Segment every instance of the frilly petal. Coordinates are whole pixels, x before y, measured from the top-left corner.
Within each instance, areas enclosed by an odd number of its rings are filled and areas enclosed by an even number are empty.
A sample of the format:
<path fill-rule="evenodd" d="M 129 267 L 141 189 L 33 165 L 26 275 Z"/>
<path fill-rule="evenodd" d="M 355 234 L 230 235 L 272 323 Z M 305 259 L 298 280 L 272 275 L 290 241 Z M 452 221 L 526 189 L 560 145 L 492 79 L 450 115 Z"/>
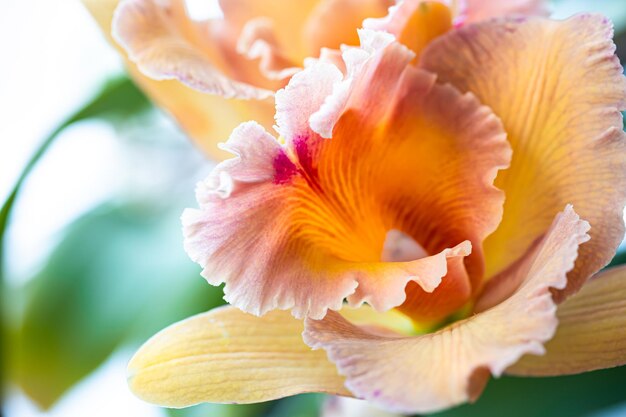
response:
<path fill-rule="evenodd" d="M 416 337 L 384 336 L 356 326 L 334 312 L 319 321 L 307 319 L 305 323 L 304 340 L 310 347 L 326 349 L 330 360 L 336 364 L 341 374 L 347 376 L 346 385 L 352 393 L 387 410 L 411 413 L 428 413 L 472 400 L 479 396 L 490 375 L 499 376 L 524 354 L 544 354 L 543 343 L 552 337 L 557 327 L 556 306 L 552 299 L 551 288 L 564 288 L 567 280 L 566 273 L 573 267 L 579 245 L 588 240 L 589 224 L 581 220 L 569 205 L 563 213 L 559 214 L 542 242 L 536 256 L 525 265 L 525 280 L 516 293 L 498 306 L 434 333 Z"/>
<path fill-rule="evenodd" d="M 449 31 L 453 26 L 453 16 L 452 11 L 444 2 L 438 1 L 410 0 L 403 0 L 392 6 L 386 16 L 381 18 L 371 18 L 364 20 L 363 27 L 367 29 L 389 32 L 401 43 L 406 46 L 419 56 L 424 48 L 434 39 Z"/>
<path fill-rule="evenodd" d="M 297 63 L 295 63 L 283 54 L 276 38 L 273 21 L 266 17 L 258 17 L 248 21 L 243 28 L 237 44 L 237 52 L 244 55 L 251 60 L 258 59 L 261 72 L 269 79 L 280 80 L 288 78 L 300 70 Z"/>
<path fill-rule="evenodd" d="M 470 91 L 501 118 L 513 149 L 512 166 L 497 177 L 496 185 L 506 193 L 503 220 L 497 231 L 485 241 L 487 275 L 491 277 L 503 271 L 528 251 L 531 245 L 544 233 L 554 215 L 563 205 L 571 203 L 592 226 L 590 243 L 582 247 L 576 267 L 569 275 L 568 287 L 556 295 L 559 301 L 576 292 L 590 276 L 609 262 L 624 235 L 623 211 L 626 200 L 626 145 L 621 110 L 626 109 L 626 81 L 611 38 L 613 34 L 611 22 L 602 16 L 582 14 L 563 21 L 556 21 L 540 18 L 520 18 L 500 19 L 466 26 L 447 34 L 432 42 L 421 57 L 420 67 L 437 73 L 439 82 L 453 84 L 462 91 Z"/>
<path fill-rule="evenodd" d="M 184 218 L 187 251 L 204 268 L 203 275 L 213 284 L 225 283 L 226 300 L 248 312 L 261 314 L 272 309 L 291 309 L 296 316 L 323 317 L 327 309 L 339 310 L 345 297 L 352 306 L 367 302 L 379 311 L 402 305 L 410 291 L 410 305 L 404 306 L 409 314 L 437 320 L 463 305 L 480 282 L 482 267 L 482 241 L 499 223 L 503 194 L 491 185 L 498 170 L 507 165 L 510 154 L 499 120 L 471 95 L 462 95 L 452 87 L 435 85 L 434 76 L 408 65 L 413 54 L 397 43 L 389 44 L 388 34 L 379 35 L 364 36 L 364 49 L 346 51 L 350 92 L 330 140 L 324 140 L 310 128 L 310 116 L 337 84 L 345 81 L 343 72 L 327 62 L 317 62 L 294 76 L 287 87 L 277 94 L 277 123 L 284 145 L 254 124 L 246 124 L 234 132 L 226 146 L 240 157 L 221 163 L 198 189 L 199 210 L 186 211 Z M 387 233 L 395 229 L 411 237 L 425 250 L 406 262 L 381 262 Z M 434 292 L 443 280 L 446 289 L 426 303 L 427 293 Z"/>
<path fill-rule="evenodd" d="M 127 51 L 129 57 L 145 75 L 156 80 L 176 79 L 190 87 L 205 93 L 215 94 L 230 98 L 263 99 L 272 96 L 272 91 L 234 80 L 229 78 L 216 68 L 215 64 L 220 58 L 218 46 L 209 41 L 210 22 L 204 22 L 205 28 L 200 28 L 201 23 L 193 22 L 187 17 L 183 0 L 173 0 L 163 3 L 156 0 L 123 0 L 116 10 L 112 25 L 113 38 Z"/>

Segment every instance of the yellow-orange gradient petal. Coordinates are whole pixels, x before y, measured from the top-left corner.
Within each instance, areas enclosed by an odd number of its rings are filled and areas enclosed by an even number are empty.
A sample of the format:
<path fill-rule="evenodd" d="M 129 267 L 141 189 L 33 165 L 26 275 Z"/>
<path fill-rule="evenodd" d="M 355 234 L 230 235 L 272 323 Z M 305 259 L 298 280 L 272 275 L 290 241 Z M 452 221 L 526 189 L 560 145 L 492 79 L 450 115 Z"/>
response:
<path fill-rule="evenodd" d="M 364 21 L 363 26 L 368 29 L 385 31 L 394 35 L 398 41 L 409 48 L 419 57 L 423 49 L 434 39 L 450 30 L 453 26 L 453 18 L 452 11 L 443 2 L 416 0 L 404 0 L 389 9 L 388 15 L 383 18 L 371 18 Z"/>
<path fill-rule="evenodd" d="M 322 392 L 341 395 L 350 395 L 343 385 L 344 378 L 339 376 L 334 365 L 328 361 L 324 353 L 311 351 L 302 341 L 303 324 L 286 312 L 273 312 L 262 318 L 246 314 L 233 307 L 224 307 L 186 319 L 163 330 L 146 342 L 133 357 L 128 366 L 128 380 L 131 390 L 139 397 L 148 402 L 169 407 L 185 407 L 204 402 L 219 403 L 247 403 L 260 402 L 306 392 Z"/>
<path fill-rule="evenodd" d="M 353 306 L 366 302 L 382 312 L 405 302 L 405 287 L 409 281 L 427 297 L 443 280 L 452 280 L 447 292 L 434 294 L 438 302 L 427 302 L 416 296 L 405 311 L 433 319 L 445 316 L 465 303 L 482 272 L 482 239 L 498 225 L 504 195 L 491 185 L 498 169 L 505 167 L 511 154 L 499 121 L 471 95 L 461 95 L 453 87 L 436 85 L 433 75 L 409 66 L 413 53 L 396 43 L 385 46 L 383 41 L 356 70 L 353 66 L 346 101 L 330 140 L 323 139 L 309 127 L 308 119 L 339 84 L 343 87 L 342 72 L 328 63 L 317 62 L 294 76 L 285 90 L 277 94 L 277 128 L 286 142 L 284 146 L 254 123 L 245 124 L 235 131 L 226 146 L 240 157 L 222 163 L 198 189 L 199 210 L 188 210 L 184 216 L 187 252 L 204 267 L 203 275 L 213 284 L 225 283 L 226 300 L 246 311 L 259 315 L 274 308 L 289 309 L 297 316 L 323 317 L 327 309 L 339 310 L 345 297 Z M 395 262 L 382 262 L 385 241 L 392 230 L 407 234 L 422 250 L 416 258 Z M 474 251 L 467 262 L 467 273 L 461 259 L 469 254 Z M 446 275 L 452 269 L 461 273 Z"/>
<path fill-rule="evenodd" d="M 227 40 L 228 36 L 221 33 L 231 30 L 224 20 L 212 20 L 201 22 L 192 21 L 186 13 L 184 0 L 171 0 L 164 2 L 153 0 L 122 0 L 116 10 L 112 24 L 113 37 L 127 52 L 129 57 L 143 73 L 155 80 L 176 79 L 193 88 L 205 93 L 220 95 L 229 98 L 261 99 L 269 97 L 279 85 L 264 83 L 264 78 L 260 74 L 252 75 L 255 66 L 236 56 L 232 41 L 223 48 L 219 40 Z M 222 72 L 229 69 L 232 74 Z M 232 50 L 230 54 L 226 54 L 227 50 Z"/>
<path fill-rule="evenodd" d="M 126 58 L 126 53 L 111 38 L 111 22 L 118 0 L 82 0 L 85 5 L 101 27 L 103 32 L 125 59 L 126 66 L 133 79 L 154 102 L 170 114 L 203 152 L 210 157 L 220 160 L 228 156 L 228 153 L 217 148 L 217 143 L 222 141 L 229 136 L 233 128 L 244 121 L 254 119 L 270 130 L 273 123 L 273 103 L 270 99 L 261 101 L 236 99 L 225 100 L 221 97 L 204 94 L 194 90 L 174 80 L 156 81 L 142 74 L 133 63 Z"/>
<path fill-rule="evenodd" d="M 428 413 L 475 399 L 479 396 L 490 375 L 499 376 L 524 354 L 540 354 L 544 352 L 543 343 L 552 337 L 557 327 L 556 306 L 552 298 L 550 288 L 565 288 L 566 274 L 574 265 L 579 245 L 588 239 L 589 224 L 581 220 L 569 205 L 563 213 L 559 214 L 541 244 L 536 257 L 529 259 L 524 268 L 526 274 L 524 282 L 515 294 L 498 306 L 434 333 L 416 337 L 384 336 L 354 325 L 334 312 L 330 312 L 323 320 L 306 320 L 303 336 L 306 343 L 312 347 L 326 349 L 330 360 L 336 364 L 340 373 L 346 376 L 346 385 L 355 396 L 366 399 L 388 410 L 409 413 Z"/>
<path fill-rule="evenodd" d="M 188 210 L 184 213 L 185 247 L 191 258 L 204 267 L 202 274 L 212 285 L 224 284 L 225 299 L 245 311 L 260 315 L 274 309 L 291 309 L 295 316 L 323 317 L 328 308 L 339 310 L 348 295 L 355 305 L 367 300 L 380 310 L 392 308 L 404 301 L 404 288 L 409 281 L 416 281 L 427 291 L 432 292 L 447 272 L 447 259 L 466 256 L 472 251 L 469 242 L 463 242 L 451 249 L 445 249 L 434 255 L 408 262 L 380 263 L 377 256 L 369 261 L 358 257 L 358 248 L 344 247 L 342 238 L 332 235 L 343 230 L 331 223 L 342 221 L 329 216 L 349 214 L 333 213 L 331 207 L 309 205 L 307 194 L 312 192 L 302 187 L 305 178 L 299 179 L 299 188 L 290 184 L 297 169 L 277 141 L 253 121 L 237 128 L 224 148 L 240 156 L 219 164 L 209 178 L 198 186 L 199 210 Z"/>
<path fill-rule="evenodd" d="M 302 30 L 305 44 L 309 56 L 318 56 L 321 48 L 339 49 L 343 45 L 355 46 L 360 44 L 357 29 L 361 27 L 365 18 L 378 18 L 386 15 L 389 7 L 394 4 L 395 0 L 321 0 L 312 11 Z"/>
<path fill-rule="evenodd" d="M 570 273 L 567 289 L 558 296 L 559 300 L 579 289 L 588 277 L 606 264 L 612 257 L 624 233 L 623 210 L 626 199 L 626 154 L 621 111 L 625 108 L 626 84 L 619 61 L 614 55 L 611 24 L 605 17 L 585 14 L 562 21 L 553 21 L 541 18 L 522 18 L 493 21 L 466 26 L 443 36 L 433 42 L 422 55 L 421 67 L 437 73 L 441 82 L 449 82 L 463 91 L 472 91 L 501 118 L 513 149 L 511 168 L 499 174 L 496 185 L 506 193 L 503 222 L 495 233 L 486 240 L 485 247 L 488 275 L 495 275 L 523 255 L 548 226 L 554 213 L 567 203 L 572 203 L 583 218 L 592 224 L 591 242 L 583 247 L 575 269 Z"/>
<path fill-rule="evenodd" d="M 557 316 L 559 320 L 559 326 L 553 339 L 546 344 L 546 354 L 542 356 L 526 356 L 505 372 L 509 374 L 531 376 L 545 376 L 571 374 L 618 366 L 626 364 L 626 267 L 621 266 L 598 273 L 578 293 L 558 306 Z"/>

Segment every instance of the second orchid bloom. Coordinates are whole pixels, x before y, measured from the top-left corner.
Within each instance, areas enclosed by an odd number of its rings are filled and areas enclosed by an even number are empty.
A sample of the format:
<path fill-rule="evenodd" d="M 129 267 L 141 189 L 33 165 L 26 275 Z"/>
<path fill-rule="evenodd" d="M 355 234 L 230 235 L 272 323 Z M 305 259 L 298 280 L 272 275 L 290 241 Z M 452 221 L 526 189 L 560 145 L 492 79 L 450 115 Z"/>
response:
<path fill-rule="evenodd" d="M 626 198 L 626 156 L 621 112 L 626 106 L 626 83 L 612 42 L 612 23 L 598 15 L 579 15 L 564 21 L 521 15 L 484 20 L 501 12 L 543 14 L 540 2 L 515 2 L 515 10 L 497 10 L 487 2 L 468 2 L 465 8 L 452 4 L 406 0 L 393 6 L 384 18 L 385 3 L 368 2 L 364 10 L 347 1 L 325 2 L 324 16 L 333 17 L 331 6 L 351 4 L 368 17 L 359 33 L 360 46 L 342 46 L 341 54 L 330 49 L 307 60 L 304 70 L 295 44 L 278 50 L 267 19 L 246 17 L 242 34 L 255 35 L 261 67 L 231 67 L 237 77 L 229 78 L 187 41 L 198 34 L 175 10 L 148 0 L 123 2 L 118 11 L 117 36 L 148 75 L 175 78 L 203 91 L 259 99 L 280 87 L 279 79 L 290 79 L 275 95 L 277 137 L 270 133 L 267 119 L 241 124 L 221 148 L 235 156 L 219 164 L 197 190 L 198 208 L 183 214 L 186 251 L 204 268 L 202 274 L 212 285 L 224 284 L 225 299 L 232 305 L 187 320 L 162 331 L 143 346 L 130 364 L 130 385 L 139 396 L 157 404 L 180 407 L 202 402 L 257 402 L 303 392 L 319 391 L 362 398 L 384 409 L 408 413 L 436 411 L 478 398 L 491 374 L 549 375 L 578 372 L 624 364 L 626 340 L 623 306 L 615 295 L 626 293 L 626 271 L 614 270 L 596 275 L 576 297 L 567 300 L 612 258 L 624 232 L 622 215 Z M 352 23 L 339 20 L 326 30 L 320 17 L 303 44 L 333 48 L 351 40 L 329 36 L 354 30 Z M 223 1 L 226 24 L 240 17 L 239 2 Z M 159 30 L 145 30 L 155 22 L 146 16 L 172 19 Z M 256 84 L 246 78 L 248 69 L 268 79 Z M 275 2 L 258 2 L 261 17 Z M 608 314 L 582 314 L 595 308 Z"/>

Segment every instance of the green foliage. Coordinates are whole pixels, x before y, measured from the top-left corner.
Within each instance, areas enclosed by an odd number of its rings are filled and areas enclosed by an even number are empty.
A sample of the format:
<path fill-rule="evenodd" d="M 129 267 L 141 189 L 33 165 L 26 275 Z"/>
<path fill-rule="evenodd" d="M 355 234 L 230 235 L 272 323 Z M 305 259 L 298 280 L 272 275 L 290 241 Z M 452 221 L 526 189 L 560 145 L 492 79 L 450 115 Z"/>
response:
<path fill-rule="evenodd" d="M 325 397 L 324 395 L 318 394 L 303 394 L 296 396 L 290 397 L 280 400 L 276 404 L 268 413 L 264 414 L 264 417 L 318 417 L 320 414 L 321 406 Z"/>
<path fill-rule="evenodd" d="M 0 332 L 2 339 L 0 346 L 0 357 L 2 361 L 0 368 L 0 380 L 6 381 L 6 370 L 9 366 L 7 362 L 6 341 L 12 339 L 13 331 L 8 320 L 7 301 L 7 289 L 4 284 L 4 248 L 6 231 L 10 220 L 11 213 L 22 186 L 30 173 L 61 132 L 73 123 L 88 119 L 98 118 L 113 121 L 118 121 L 133 117 L 151 107 L 149 102 L 140 90 L 126 77 L 113 79 L 106 83 L 98 94 L 80 110 L 59 125 L 43 142 L 27 163 L 0 210 L 0 287 L 2 291 L 2 318 Z M 62 384 L 54 389 L 60 393 L 66 388 Z M 49 395 L 47 399 L 40 399 L 43 404 L 51 401 L 53 396 Z M 68 381 L 73 378 L 68 377 Z"/>
<path fill-rule="evenodd" d="M 66 390 L 95 369 L 125 340 L 135 345 L 172 322 L 221 304 L 221 289 L 211 287 L 198 276 L 198 269 L 188 258 L 182 249 L 178 215 L 139 205 L 125 205 L 118 207 L 102 207 L 86 215 L 70 227 L 64 239 L 51 256 L 47 264 L 29 286 L 24 320 L 18 337 L 17 382 L 30 397 L 45 408 L 54 403 Z"/>
<path fill-rule="evenodd" d="M 170 417 L 319 417 L 322 404 L 325 396 L 321 394 L 302 394 L 274 401 L 255 404 L 240 405 L 228 404 L 204 404 L 183 409 L 168 409 L 167 412 Z"/>
<path fill-rule="evenodd" d="M 483 394 L 474 405 L 464 405 L 448 411 L 431 415 L 438 417 L 528 417 L 540 416 L 561 417 L 583 417 L 594 411 L 625 401 L 626 371 L 626 366 L 617 368 L 570 376 L 545 378 L 528 378 L 506 377 L 489 382 Z"/>
<path fill-rule="evenodd" d="M 182 409 L 167 409 L 168 416 L 173 417 L 263 417 L 268 410 L 270 410 L 274 402 L 267 402 L 263 403 L 239 405 L 227 404 L 204 404 Z"/>
<path fill-rule="evenodd" d="M 152 106 L 149 101 L 127 76 L 108 80 L 94 98 L 81 109 L 58 126 L 43 142 L 28 162 L 0 210 L 0 282 L 4 280 L 2 278 L 4 271 L 4 239 L 11 212 L 22 185 L 32 170 L 60 133 L 71 124 L 84 120 L 98 118 L 112 121 L 134 117 Z"/>
<path fill-rule="evenodd" d="M 107 81 L 97 96 L 69 119 L 68 123 L 72 123 L 88 119 L 98 118 L 116 122 L 130 118 L 136 117 L 136 115 L 150 108 L 152 104 L 128 77 L 119 77 Z"/>

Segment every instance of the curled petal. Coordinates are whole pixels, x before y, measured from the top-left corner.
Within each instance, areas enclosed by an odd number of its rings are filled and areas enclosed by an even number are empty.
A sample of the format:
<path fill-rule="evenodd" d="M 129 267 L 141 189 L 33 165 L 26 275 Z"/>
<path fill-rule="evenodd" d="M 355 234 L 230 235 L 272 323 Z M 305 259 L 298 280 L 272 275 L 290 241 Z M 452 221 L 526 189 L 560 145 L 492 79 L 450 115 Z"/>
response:
<path fill-rule="evenodd" d="M 552 21 L 540 18 L 524 18 L 497 20 L 465 26 L 434 41 L 422 55 L 420 66 L 437 73 L 441 82 L 449 82 L 463 91 L 472 91 L 501 118 L 513 149 L 512 167 L 498 176 L 495 184 L 506 192 L 506 199 L 502 224 L 485 242 L 488 277 L 503 271 L 524 254 L 543 233 L 554 215 L 565 203 L 572 203 L 583 217 L 592 224 L 591 242 L 583 247 L 575 269 L 570 274 L 567 288 L 556 296 L 559 301 L 578 290 L 585 281 L 611 259 L 624 234 L 623 211 L 626 200 L 626 152 L 621 111 L 626 107 L 626 82 L 619 60 L 615 57 L 611 23 L 605 17 L 585 14 L 573 17 L 565 21 Z"/>
<path fill-rule="evenodd" d="M 626 267 L 617 267 L 599 273 L 586 283 L 579 293 L 560 304 L 557 313 L 559 324 L 556 334 L 546 345 L 546 354 L 542 356 L 526 356 L 505 372 L 509 374 L 531 376 L 545 376 L 571 374 L 619 366 L 626 364 Z"/>
<path fill-rule="evenodd" d="M 322 61 L 293 76 L 288 87 L 277 95 L 277 125 L 285 141 L 284 146 L 255 124 L 245 124 L 234 132 L 226 146 L 239 157 L 221 164 L 198 189 L 199 210 L 188 210 L 183 217 L 187 252 L 204 267 L 203 275 L 213 284 L 225 283 L 226 300 L 244 310 L 258 315 L 275 308 L 290 309 L 297 316 L 323 317 L 328 309 L 339 310 L 345 297 L 353 306 L 366 302 L 382 312 L 405 302 L 408 282 L 423 295 L 413 298 L 411 312 L 422 312 L 428 304 L 429 316 L 442 316 L 466 302 L 471 292 L 471 280 L 481 276 L 481 240 L 498 225 L 503 195 L 491 185 L 498 169 L 506 166 L 510 152 L 498 120 L 471 95 L 461 95 L 452 87 L 436 86 L 432 75 L 406 65 L 412 53 L 397 44 L 372 50 L 354 78 L 345 110 L 335 127 L 331 141 L 323 139 L 308 127 L 308 116 L 343 76 L 341 71 Z M 398 230 L 416 241 L 424 251 L 403 262 L 382 262 L 385 240 L 390 230 Z M 454 279 L 452 303 L 425 303 L 422 299 L 448 278 Z M 466 272 L 461 258 L 469 255 Z M 446 275 L 453 269 L 461 269 L 461 274 Z M 443 292 L 435 299 L 445 300 Z"/>
<path fill-rule="evenodd" d="M 276 44 L 280 46 L 280 54 L 293 62 L 301 64 L 304 57 L 316 54 L 320 51 L 308 51 L 301 35 L 307 19 L 321 0 L 300 0 L 296 1 L 274 0 L 218 0 L 225 18 L 236 30 L 240 30 L 250 21 L 259 17 L 269 18 L 273 23 L 274 35 L 276 40 Z"/>
<path fill-rule="evenodd" d="M 374 18 L 366 19 L 363 23 L 364 28 L 385 31 L 392 34 L 398 41 L 412 50 L 418 57 L 426 46 L 435 38 L 445 33 L 452 28 L 453 20 L 452 11 L 442 1 L 404 0 L 391 7 L 387 16 L 380 18 Z"/>
<path fill-rule="evenodd" d="M 146 342 L 133 357 L 128 366 L 128 382 L 132 391 L 145 401 L 167 407 L 185 407 L 204 402 L 221 403 L 249 403 L 265 401 L 305 392 L 322 392 L 341 395 L 350 395 L 343 386 L 343 379 L 322 352 L 314 352 L 302 342 L 301 335 L 304 325 L 285 312 L 274 312 L 262 318 L 246 314 L 232 307 L 223 307 L 186 319 L 163 330 Z"/>
<path fill-rule="evenodd" d="M 344 78 L 341 70 L 331 63 L 322 61 L 318 61 L 293 76 L 288 85 L 276 93 L 276 117 L 277 129 L 281 136 L 288 140 L 293 140 L 309 130 L 309 119 L 322 105 L 326 99 L 333 91 L 333 86 Z"/>
<path fill-rule="evenodd" d="M 214 62 L 221 60 L 219 48 L 207 35 L 216 28 L 211 27 L 212 22 L 197 23 L 190 20 L 185 13 L 185 6 L 183 0 L 172 0 L 162 4 L 156 0 L 123 0 L 116 10 L 112 27 L 114 39 L 127 51 L 130 58 L 144 74 L 156 80 L 176 79 L 193 88 L 205 93 L 215 94 L 230 98 L 263 99 L 272 95 L 272 91 L 254 86 L 250 84 L 233 80 L 217 69 Z"/>
<path fill-rule="evenodd" d="M 237 52 L 246 56 L 251 59 L 259 59 L 261 71 L 267 78 L 281 80 L 291 76 L 300 70 L 295 63 L 283 55 L 275 35 L 272 21 L 265 17 L 258 17 L 247 22 L 243 29 L 237 44 Z"/>
<path fill-rule="evenodd" d="M 307 112 L 309 125 L 312 130 L 325 138 L 332 138 L 332 131 L 339 118 L 345 110 L 349 98 L 352 93 L 355 77 L 360 74 L 364 65 L 377 53 L 394 41 L 392 36 L 381 31 L 360 30 L 359 35 L 363 46 L 359 48 L 346 48 L 342 55 L 343 62 L 342 71 L 345 76 L 334 81 L 332 85 L 328 84 L 332 89 L 330 94 L 325 94 L 325 99 L 313 107 L 314 112 Z M 409 50 L 398 48 L 396 52 L 396 65 L 387 65 L 388 71 L 399 73 L 414 56 Z M 277 96 L 277 107 L 282 103 L 282 98 Z M 298 131 L 303 132 L 306 131 L 303 125 Z M 288 91 L 290 86 L 284 90 Z"/>
<path fill-rule="evenodd" d="M 544 353 L 543 343 L 552 337 L 557 327 L 556 306 L 552 299 L 550 288 L 564 288 L 566 284 L 566 273 L 573 267 L 579 245 L 588 240 L 589 224 L 581 220 L 569 205 L 563 213 L 559 214 L 542 242 L 536 255 L 524 265 L 525 279 L 515 294 L 498 306 L 434 333 L 416 337 L 388 336 L 373 333 L 349 322 L 334 312 L 319 321 L 307 319 L 305 323 L 304 340 L 310 347 L 326 349 L 330 360 L 336 364 L 341 374 L 347 376 L 346 385 L 355 396 L 368 400 L 388 410 L 412 413 L 425 413 L 435 411 L 474 399 L 480 394 L 490 375 L 499 376 L 523 355 Z"/>
<path fill-rule="evenodd" d="M 167 111 L 205 154 L 217 160 L 221 160 L 230 155 L 216 147 L 217 142 L 229 136 L 233 128 L 246 120 L 255 119 L 268 128 L 272 128 L 273 120 L 273 104 L 269 100 L 255 101 L 240 99 L 225 100 L 218 96 L 205 94 L 189 88 L 175 80 L 156 81 L 143 74 L 134 63 L 129 60 L 125 51 L 110 38 L 110 30 L 114 11 L 118 4 L 119 0 L 83 0 L 84 4 L 100 26 L 103 32 L 124 58 L 128 72 L 146 94 L 160 107 Z"/>

